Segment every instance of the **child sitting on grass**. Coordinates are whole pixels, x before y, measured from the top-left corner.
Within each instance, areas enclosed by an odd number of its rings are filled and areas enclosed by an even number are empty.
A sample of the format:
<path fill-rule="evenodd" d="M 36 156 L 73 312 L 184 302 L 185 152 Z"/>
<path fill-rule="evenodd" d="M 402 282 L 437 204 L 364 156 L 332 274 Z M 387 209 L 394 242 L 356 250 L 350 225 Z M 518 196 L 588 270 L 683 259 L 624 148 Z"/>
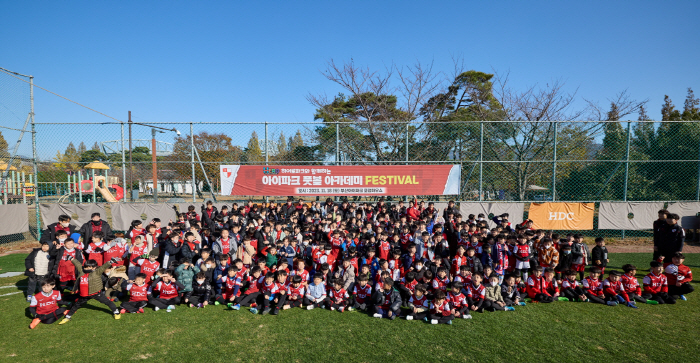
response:
<path fill-rule="evenodd" d="M 451 312 L 456 318 L 471 319 L 471 316 L 469 312 L 469 305 L 468 301 L 466 297 L 462 292 L 463 288 L 463 284 L 460 282 L 452 282 L 449 291 L 446 296 L 447 299 L 450 304 L 451 308 Z"/>
<path fill-rule="evenodd" d="M 637 307 L 634 302 L 634 301 L 630 299 L 625 290 L 620 280 L 621 274 L 617 271 L 609 271 L 609 277 L 603 281 L 603 290 L 606 302 L 612 301 L 617 303 L 624 304 L 629 307 L 637 309 Z"/>
<path fill-rule="evenodd" d="M 242 288 L 245 289 L 242 295 L 235 298 L 233 302 L 233 306 L 229 307 L 233 310 L 240 310 L 241 306 L 251 306 L 256 303 L 257 300 L 261 293 L 261 288 L 264 278 L 262 274 L 262 271 L 259 266 L 254 266 L 250 271 L 250 275 L 246 277 L 246 281 L 242 284 Z M 254 307 L 250 309 L 252 313 L 257 313 L 257 309 Z"/>
<path fill-rule="evenodd" d="M 350 312 L 354 309 L 367 310 L 367 305 L 369 304 L 372 293 L 372 286 L 368 283 L 369 279 L 369 274 L 361 274 L 358 278 L 358 283 L 354 287 L 352 302 L 352 304 L 348 309 Z"/>
<path fill-rule="evenodd" d="M 596 303 L 602 304 L 606 304 L 612 306 L 618 305 L 611 301 L 606 302 L 604 299 L 604 295 L 601 281 L 599 279 L 600 273 L 600 269 L 597 267 L 591 267 L 589 276 L 583 279 L 582 283 L 585 294 L 589 301 Z"/>
<path fill-rule="evenodd" d="M 415 287 L 413 295 L 408 302 L 408 306 L 411 312 L 406 316 L 406 320 L 422 320 L 426 318 L 429 312 L 430 304 L 427 298 L 427 290 L 425 284 L 420 284 Z"/>
<path fill-rule="evenodd" d="M 506 306 L 513 306 L 517 305 L 524 306 L 527 304 L 523 300 L 515 284 L 515 278 L 512 274 L 504 275 L 503 282 L 501 286 L 501 293 L 503 300 L 506 304 Z"/>
<path fill-rule="evenodd" d="M 562 282 L 562 295 L 570 301 L 574 301 L 587 302 L 588 299 L 584 291 L 576 279 L 577 273 L 573 270 L 566 270 L 564 273 L 564 278 Z"/>
<path fill-rule="evenodd" d="M 346 291 L 343 287 L 343 279 L 337 278 L 332 280 L 332 286 L 333 288 L 329 290 L 328 297 L 326 301 L 326 307 L 332 311 L 336 310 L 342 313 L 345 309 L 347 303 L 347 299 L 349 296 Z"/>
<path fill-rule="evenodd" d="M 180 303 L 181 299 L 179 296 L 179 292 L 183 286 L 172 277 L 172 272 L 169 270 L 161 269 L 157 271 L 157 275 L 160 276 L 160 281 L 156 281 L 155 286 L 151 286 L 151 296 L 149 296 L 149 303 L 154 306 L 154 310 L 157 311 L 162 309 L 166 309 L 166 312 L 171 312 Z"/>
<path fill-rule="evenodd" d="M 146 282 L 146 275 L 143 273 L 138 273 L 135 277 L 134 282 L 127 285 L 126 289 L 129 293 L 129 301 L 122 301 L 120 313 L 144 313 L 143 308 L 148 304 L 149 286 Z"/>
<path fill-rule="evenodd" d="M 373 317 L 378 318 L 387 318 L 393 321 L 399 314 L 402 301 L 400 294 L 397 290 L 393 288 L 394 282 L 389 276 L 383 280 L 380 288 L 373 293 L 372 300 L 374 307 L 374 312 Z"/>
<path fill-rule="evenodd" d="M 302 283 L 303 279 L 301 275 L 295 275 L 291 277 L 291 283 L 287 290 L 287 295 L 286 302 L 283 307 L 284 311 L 285 310 L 295 307 L 301 307 L 303 300 L 305 296 L 305 287 Z"/>
<path fill-rule="evenodd" d="M 206 279 L 206 274 L 200 271 L 196 274 L 194 279 L 192 283 L 192 289 L 183 296 L 185 303 L 189 303 L 189 306 L 192 307 L 203 308 L 209 304 L 209 300 L 211 295 L 211 287 L 209 283 Z"/>
<path fill-rule="evenodd" d="M 528 277 L 527 282 L 527 292 L 528 296 L 533 302 L 550 303 L 554 301 L 554 299 L 546 289 L 546 285 L 541 268 L 532 268 L 531 273 L 532 275 Z"/>
<path fill-rule="evenodd" d="M 318 273 L 313 276 L 313 281 L 308 287 L 304 301 L 304 305 L 307 305 L 307 310 L 315 309 L 313 308 L 317 307 L 321 307 L 325 302 L 327 296 L 326 287 L 323 277 L 322 273 Z"/>
<path fill-rule="evenodd" d="M 648 300 L 642 297 L 642 291 L 638 281 L 636 277 L 636 273 L 637 269 L 634 265 L 628 264 L 621 266 L 624 272 L 620 280 L 631 302 L 632 300 L 637 302 L 656 305 L 658 302 L 654 300 Z"/>
<path fill-rule="evenodd" d="M 672 257 L 672 263 L 667 265 L 664 270 L 668 284 L 668 292 L 674 299 L 687 300 L 685 296 L 686 295 L 693 292 L 694 288 L 690 283 L 693 279 L 691 270 L 683 264 L 685 258 L 682 252 L 676 252 Z"/>
<path fill-rule="evenodd" d="M 514 308 L 511 306 L 507 306 L 503 297 L 501 293 L 501 286 L 498 284 L 499 280 L 499 276 L 494 273 L 489 278 L 490 285 L 485 288 L 485 300 L 484 304 L 487 305 L 483 308 L 489 311 L 514 311 Z"/>
<path fill-rule="evenodd" d="M 454 316 L 451 312 L 450 306 L 443 291 L 440 290 L 435 293 L 435 298 L 430 306 L 430 316 L 425 318 L 426 322 L 429 318 L 431 324 L 435 325 L 439 323 L 451 325 L 454 318 Z M 474 276 L 480 276 L 479 274 Z"/>
<path fill-rule="evenodd" d="M 676 300 L 668 294 L 668 284 L 666 275 L 662 273 L 663 270 L 662 263 L 657 261 L 652 261 L 650 264 L 650 273 L 645 276 L 643 280 L 643 284 L 644 292 L 642 296 L 643 298 L 657 301 L 660 304 L 675 304 Z"/>
<path fill-rule="evenodd" d="M 40 323 L 49 324 L 53 323 L 66 313 L 66 309 L 58 306 L 61 299 L 61 294 L 58 290 L 54 290 L 55 284 L 55 280 L 52 278 L 44 278 L 40 284 L 41 292 L 32 296 L 29 310 L 32 317 L 34 318 L 28 328 L 33 329 Z"/>

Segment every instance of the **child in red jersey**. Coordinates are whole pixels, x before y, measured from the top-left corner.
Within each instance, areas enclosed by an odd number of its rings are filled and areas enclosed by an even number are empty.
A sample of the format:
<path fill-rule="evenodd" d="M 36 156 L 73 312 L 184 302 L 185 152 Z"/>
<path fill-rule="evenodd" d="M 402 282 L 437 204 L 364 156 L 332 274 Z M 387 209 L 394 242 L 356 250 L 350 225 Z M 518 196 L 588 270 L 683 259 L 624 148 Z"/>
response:
<path fill-rule="evenodd" d="M 447 269 L 442 266 L 437 269 L 437 275 L 432 281 L 432 288 L 433 292 L 441 291 L 445 292 L 447 291 L 447 287 L 450 282 L 447 272 Z"/>
<path fill-rule="evenodd" d="M 644 292 L 642 296 L 643 298 L 657 301 L 660 304 L 675 304 L 676 300 L 668 294 L 668 284 L 666 276 L 663 272 L 663 268 L 662 263 L 653 260 L 650 264 L 650 273 L 645 276 L 643 280 L 643 286 Z"/>
<path fill-rule="evenodd" d="M 242 283 L 241 279 L 238 275 L 238 268 L 234 266 L 230 266 L 227 270 L 226 276 L 221 276 L 221 293 L 215 296 L 215 305 L 227 305 L 231 310 L 234 305 L 234 301 L 240 294 L 238 290 Z"/>
<path fill-rule="evenodd" d="M 369 274 L 361 274 L 358 278 L 358 283 L 354 286 L 353 291 L 352 303 L 348 310 L 348 311 L 352 311 L 354 309 L 366 310 L 369 303 L 370 298 L 372 294 L 372 286 L 368 283 L 369 279 Z"/>
<path fill-rule="evenodd" d="M 33 329 L 40 323 L 51 324 L 58 320 L 58 318 L 66 313 L 66 308 L 59 308 L 58 305 L 61 299 L 61 292 L 54 290 L 55 284 L 55 280 L 52 278 L 47 278 L 41 281 L 41 292 L 32 296 L 29 310 L 32 317 L 34 318 L 28 328 Z"/>
<path fill-rule="evenodd" d="M 623 287 L 625 291 L 629 297 L 630 301 L 634 301 L 642 303 L 651 304 L 655 305 L 659 303 L 654 300 L 648 300 L 643 298 L 640 285 L 636 277 L 636 271 L 637 269 L 634 265 L 628 264 L 622 266 L 624 273 L 621 277 L 620 281 L 622 282 Z"/>
<path fill-rule="evenodd" d="M 157 311 L 161 309 L 166 309 L 167 313 L 176 308 L 175 305 L 179 304 L 181 300 L 179 296 L 179 291 L 184 287 L 172 277 L 172 272 L 169 270 L 161 269 L 156 272 L 160 277 L 160 281 L 155 282 L 155 286 L 151 286 L 150 290 L 151 294 L 148 298 L 149 303 L 154 306 L 154 310 Z M 154 293 L 159 296 L 154 296 Z"/>
<path fill-rule="evenodd" d="M 469 304 L 469 310 L 478 312 L 483 313 L 483 306 L 485 299 L 485 287 L 481 284 L 483 277 L 481 274 L 474 274 L 472 277 L 472 282 L 469 287 L 467 296 Z"/>
<path fill-rule="evenodd" d="M 560 298 L 560 289 L 558 284 L 555 278 L 555 273 L 553 268 L 549 267 L 545 267 L 543 275 L 544 279 L 544 290 L 552 296 L 555 301 L 559 300 L 560 301 L 566 301 L 569 299 Z"/>
<path fill-rule="evenodd" d="M 424 320 L 427 316 L 429 312 L 430 307 L 430 303 L 427 298 L 427 290 L 426 285 L 422 284 L 418 284 L 414 290 L 413 296 L 409 299 L 408 306 L 411 312 L 406 316 L 406 320 Z"/>
<path fill-rule="evenodd" d="M 464 255 L 466 251 L 465 247 L 462 244 L 457 247 L 456 255 L 452 260 L 451 268 L 450 272 L 452 276 L 456 276 L 460 270 L 460 266 L 466 266 L 467 256 Z"/>
<path fill-rule="evenodd" d="M 588 300 L 583 289 L 581 287 L 579 283 L 576 279 L 577 273 L 573 270 L 566 270 L 564 273 L 564 278 L 562 281 L 562 294 L 570 301 L 574 301 L 587 302 Z"/>
<path fill-rule="evenodd" d="M 400 282 L 397 289 L 401 292 L 402 301 L 407 302 L 412 295 L 416 285 L 419 283 L 416 279 L 416 273 L 413 271 L 409 271 L 406 275 Z"/>
<path fill-rule="evenodd" d="M 435 298 L 430 305 L 430 313 L 428 318 L 427 316 L 424 320 L 430 319 L 430 323 L 434 325 L 440 323 L 451 325 L 454 318 L 454 316 L 451 312 L 450 305 L 446 298 L 445 291 L 437 291 L 435 294 Z"/>
<path fill-rule="evenodd" d="M 382 282 L 380 288 L 375 291 L 371 297 L 374 311 L 373 317 L 378 318 L 386 318 L 393 320 L 399 316 L 401 304 L 402 302 L 400 294 L 397 290 L 393 288 L 394 282 L 392 278 L 385 278 Z"/>
<path fill-rule="evenodd" d="M 136 275 L 134 282 L 127 285 L 126 290 L 130 292 L 129 301 L 122 301 L 120 313 L 142 313 L 144 312 L 143 308 L 148 304 L 149 286 L 146 282 L 146 276 L 143 272 Z"/>
<path fill-rule="evenodd" d="M 468 301 L 466 297 L 462 292 L 464 285 L 460 282 L 452 282 L 450 285 L 450 289 L 446 296 L 446 298 L 450 305 L 451 309 L 450 311 L 452 315 L 457 318 L 470 319 L 472 318 L 469 312 L 469 306 Z"/>
<path fill-rule="evenodd" d="M 332 311 L 336 310 L 342 313 L 345 309 L 349 296 L 347 292 L 343 287 L 343 281 L 337 278 L 332 280 L 332 286 L 333 288 L 329 290 L 328 295 L 326 302 L 326 307 Z"/>
<path fill-rule="evenodd" d="M 147 259 L 143 258 L 137 260 L 136 265 L 139 266 L 139 272 L 146 275 L 146 283 L 150 285 L 154 279 L 154 275 L 160 268 L 160 264 L 157 260 L 159 252 L 157 248 L 150 251 Z"/>
<path fill-rule="evenodd" d="M 113 267 L 121 266 L 125 266 L 125 260 L 128 256 L 127 251 L 128 247 L 127 242 L 123 237 L 123 233 L 116 233 L 115 236 L 116 238 L 106 243 L 103 249 L 104 252 L 103 257 L 106 262 L 116 257 L 121 260 Z"/>
<path fill-rule="evenodd" d="M 101 231 L 96 231 L 92 234 L 91 241 L 84 252 L 88 254 L 88 260 L 95 260 L 98 266 L 103 265 L 104 259 L 104 248 L 106 247 L 106 243 L 103 241 L 104 235 Z"/>
<path fill-rule="evenodd" d="M 254 266 L 250 271 L 250 273 L 246 278 L 242 286 L 244 290 L 243 294 L 234 300 L 234 305 L 230 308 L 237 311 L 243 306 L 251 306 L 256 303 L 257 300 L 261 293 L 261 286 L 263 283 L 264 278 L 262 274 L 262 270 L 258 266 Z M 257 313 L 257 309 L 253 306 L 250 311 L 253 313 Z"/>
<path fill-rule="evenodd" d="M 587 298 L 592 302 L 596 303 L 605 304 L 604 295 L 601 281 L 599 280 L 600 272 L 600 268 L 593 266 L 595 267 L 591 267 L 589 276 L 585 278 L 582 282 L 583 289 Z M 617 305 L 611 302 L 610 301 L 608 305 Z M 579 271 L 573 270 L 577 272 Z"/>
<path fill-rule="evenodd" d="M 67 238 L 63 243 L 64 245 L 58 250 L 54 264 L 53 271 L 54 275 L 58 278 L 59 290 L 66 289 L 70 284 L 71 286 L 75 283 L 77 274 L 76 269 L 71 260 L 75 258 L 82 264 L 83 262 L 83 258 L 82 253 L 76 249 L 75 243 L 72 238 Z"/>
<path fill-rule="evenodd" d="M 133 280 L 140 271 L 140 266 L 138 265 L 138 261 L 143 258 L 148 258 L 148 254 L 153 250 L 149 250 L 147 245 L 144 242 L 142 236 L 138 236 L 134 238 L 132 243 L 128 248 L 129 257 L 129 261 L 128 274 L 129 278 Z M 159 256 L 156 254 L 156 258 Z M 147 279 L 147 283 L 149 282 Z"/>
<path fill-rule="evenodd" d="M 291 283 L 287 289 L 287 293 L 286 302 L 283 306 L 283 310 L 285 310 L 296 307 L 302 307 L 303 300 L 305 296 L 305 287 L 302 283 L 303 279 L 301 275 L 295 275 L 291 277 Z"/>
<path fill-rule="evenodd" d="M 259 304 L 263 309 L 262 314 L 265 315 L 271 312 L 272 310 L 270 307 L 270 302 L 273 301 L 277 302 L 280 287 L 275 281 L 275 273 L 268 272 L 265 276 L 263 283 L 260 288 L 261 292 L 261 296 L 258 298 Z M 252 309 L 250 311 L 257 314 L 257 310 Z M 276 306 L 275 310 L 278 310 Z M 272 314 L 276 316 L 276 313 Z"/>
<path fill-rule="evenodd" d="M 546 290 L 545 281 L 541 268 L 531 268 L 531 275 L 527 280 L 527 293 L 529 298 L 536 302 L 546 303 L 550 303 L 554 301 L 553 296 Z"/>
<path fill-rule="evenodd" d="M 687 300 L 685 295 L 693 292 L 694 288 L 690 283 L 693 278 L 691 270 L 683 264 L 685 258 L 682 252 L 676 252 L 672 257 L 672 263 L 665 266 L 664 272 L 667 278 L 669 295 L 676 299 Z"/>
<path fill-rule="evenodd" d="M 609 271 L 609 277 L 603 281 L 603 291 L 607 302 L 611 301 L 625 305 L 632 308 L 637 308 L 633 300 L 630 299 L 626 292 L 620 279 L 621 275 L 618 271 Z"/>

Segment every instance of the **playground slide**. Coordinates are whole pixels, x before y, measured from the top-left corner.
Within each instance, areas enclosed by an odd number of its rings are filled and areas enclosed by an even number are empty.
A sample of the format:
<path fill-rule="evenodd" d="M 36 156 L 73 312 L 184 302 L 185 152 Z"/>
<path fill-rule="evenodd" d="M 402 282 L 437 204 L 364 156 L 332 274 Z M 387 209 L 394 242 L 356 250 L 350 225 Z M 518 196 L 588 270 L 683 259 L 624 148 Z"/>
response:
<path fill-rule="evenodd" d="M 116 198 L 112 195 L 108 189 L 100 187 L 96 185 L 95 187 L 97 191 L 101 194 L 106 201 L 110 203 L 114 203 L 118 202 Z"/>

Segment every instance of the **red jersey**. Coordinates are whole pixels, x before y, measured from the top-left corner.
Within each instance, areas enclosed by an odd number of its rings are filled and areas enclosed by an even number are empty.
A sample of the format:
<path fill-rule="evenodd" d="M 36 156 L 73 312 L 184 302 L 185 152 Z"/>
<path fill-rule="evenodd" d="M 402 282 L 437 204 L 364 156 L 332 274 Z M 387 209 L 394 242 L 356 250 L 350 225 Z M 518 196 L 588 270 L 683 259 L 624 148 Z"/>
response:
<path fill-rule="evenodd" d="M 596 296 L 603 296 L 602 285 L 599 279 L 594 279 L 589 276 L 582 281 L 582 284 L 585 291 L 587 291 Z"/>
<path fill-rule="evenodd" d="M 362 287 L 358 284 L 354 286 L 354 296 L 356 301 L 361 304 L 366 302 L 366 299 L 370 298 L 372 289 L 370 285 L 371 284 L 367 284 L 363 287 Z"/>
<path fill-rule="evenodd" d="M 389 257 L 391 249 L 390 243 L 388 241 L 384 241 L 379 244 L 378 249 L 379 258 L 382 259 L 389 260 Z"/>
<path fill-rule="evenodd" d="M 146 276 L 146 280 L 147 282 L 151 281 L 151 280 L 153 276 L 160 267 L 160 263 L 158 261 L 152 262 L 148 259 L 141 259 L 137 261 L 141 268 L 140 272 L 145 274 Z"/>
<path fill-rule="evenodd" d="M 415 288 L 418 284 L 418 281 L 415 279 L 410 282 L 406 282 L 406 280 L 407 279 L 403 278 L 400 283 L 403 286 L 411 292 L 412 295 L 415 290 Z"/>
<path fill-rule="evenodd" d="M 423 295 L 421 298 L 417 298 L 414 293 L 409 300 L 409 304 L 411 304 L 416 308 L 426 308 L 426 309 L 430 307 L 430 303 L 427 299 L 427 295 Z"/>
<path fill-rule="evenodd" d="M 231 239 L 229 238 L 225 239 L 221 238 L 219 240 L 222 246 L 222 253 L 225 254 L 229 254 L 229 253 L 231 249 Z"/>
<path fill-rule="evenodd" d="M 618 280 L 617 282 L 612 281 L 608 278 L 603 281 L 603 291 L 606 296 L 615 296 L 619 295 L 623 297 L 629 303 L 629 298 L 623 286 L 622 282 Z"/>
<path fill-rule="evenodd" d="M 467 261 L 467 256 L 461 256 L 457 255 L 452 259 L 451 270 L 451 275 L 455 275 L 459 272 L 460 268 L 462 265 L 466 265 Z"/>
<path fill-rule="evenodd" d="M 620 281 L 624 289 L 627 294 L 635 294 L 641 297 L 641 288 L 636 277 L 627 275 L 628 274 L 622 274 Z"/>
<path fill-rule="evenodd" d="M 251 275 L 252 276 L 248 276 L 246 280 L 249 284 L 248 288 L 245 292 L 245 294 L 250 294 L 258 292 L 260 292 L 264 280 L 264 276 L 259 277 L 257 280 Z"/>
<path fill-rule="evenodd" d="M 287 288 L 287 300 L 295 301 L 298 300 L 302 299 L 305 295 L 305 289 L 304 285 L 300 284 L 299 287 L 296 288 L 291 285 Z"/>
<path fill-rule="evenodd" d="M 530 253 L 530 246 L 527 244 L 520 245 L 520 244 L 515 246 L 515 254 L 516 258 L 522 261 L 529 259 Z"/>
<path fill-rule="evenodd" d="M 643 282 L 644 292 L 650 294 L 654 295 L 663 292 L 668 292 L 668 284 L 667 280 L 666 275 L 662 274 L 658 275 L 658 276 L 653 273 L 649 273 L 644 277 Z"/>
<path fill-rule="evenodd" d="M 465 285 L 468 285 L 472 283 L 472 278 L 471 276 L 467 276 L 457 275 L 456 277 L 455 275 L 454 281 L 458 281 Z"/>
<path fill-rule="evenodd" d="M 447 300 L 446 298 L 442 303 L 438 305 L 434 302 L 430 304 L 430 309 L 432 314 L 440 314 L 443 316 L 447 316 L 451 315 L 451 310 L 450 305 Z"/>
<path fill-rule="evenodd" d="M 550 295 L 546 290 L 545 281 L 544 277 L 541 276 L 538 278 L 534 276 L 529 276 L 527 282 L 527 293 L 529 298 L 534 298 L 536 295 L 541 294 Z"/>
<path fill-rule="evenodd" d="M 116 243 L 113 247 L 104 246 L 110 248 L 104 252 L 104 261 L 108 261 L 115 257 L 121 259 L 125 255 L 127 246 L 124 244 Z M 113 267 L 122 266 L 125 264 L 124 260 L 120 260 L 119 262 L 112 264 Z"/>
<path fill-rule="evenodd" d="M 135 229 L 135 228 L 130 231 L 129 236 L 131 239 L 132 245 L 135 241 L 135 237 L 140 236 L 145 236 L 146 234 L 146 233 L 145 229 Z M 156 240 L 154 238 L 154 245 Z"/>
<path fill-rule="evenodd" d="M 559 293 L 559 287 L 556 281 L 557 280 L 547 281 L 545 278 L 544 283 L 544 290 L 550 295 L 554 295 Z"/>
<path fill-rule="evenodd" d="M 102 241 L 98 242 L 100 243 L 92 243 L 94 242 L 89 243 L 87 248 L 85 252 L 88 253 L 88 260 L 92 259 L 96 261 L 98 266 L 102 265 L 104 261 L 104 257 L 103 252 L 96 252 L 97 249 L 106 247 L 106 244 Z"/>
<path fill-rule="evenodd" d="M 469 287 L 468 292 L 468 296 L 477 301 L 485 298 L 485 289 L 482 283 L 478 286 L 474 286 L 472 283 Z"/>
<path fill-rule="evenodd" d="M 279 285 L 275 282 L 272 283 L 268 285 L 267 283 L 263 282 L 261 288 L 261 292 L 265 295 L 271 296 L 275 294 L 279 291 Z"/>
<path fill-rule="evenodd" d="M 565 289 L 574 289 L 578 287 L 579 285 L 578 281 L 575 280 L 571 281 L 567 279 L 564 279 L 562 282 L 562 288 Z"/>
<path fill-rule="evenodd" d="M 222 296 L 223 294 L 225 299 L 230 298 L 228 297 L 233 296 L 235 288 L 238 284 L 240 286 L 239 282 L 240 282 L 238 278 L 235 276 L 232 278 L 227 275 L 228 276 L 222 276 L 221 281 L 222 279 Z M 239 292 L 237 296 L 241 295 L 240 294 L 240 289 Z"/>
<path fill-rule="evenodd" d="M 341 290 L 337 290 L 334 288 L 329 290 L 329 297 L 333 303 L 338 304 L 340 304 L 344 302 L 349 296 L 344 288 L 339 289 Z"/>
<path fill-rule="evenodd" d="M 132 245 L 130 248 L 130 260 L 133 264 L 137 264 L 140 257 L 141 256 L 145 254 L 148 247 L 145 243 L 140 246 Z"/>
<path fill-rule="evenodd" d="M 63 255 L 59 258 L 58 262 L 58 266 L 57 273 L 60 277 L 60 282 L 73 281 L 76 279 L 76 274 L 75 267 L 72 263 L 71 260 L 76 257 L 77 249 L 69 250 L 65 248 L 63 250 Z"/>
<path fill-rule="evenodd" d="M 176 283 L 171 282 L 166 284 L 164 281 L 159 281 L 153 290 L 160 292 L 158 298 L 165 299 L 170 299 L 178 297 L 179 287 Z"/>
<path fill-rule="evenodd" d="M 148 292 L 149 284 L 145 283 L 141 286 L 134 284 L 127 284 L 127 291 L 129 291 L 130 295 L 129 301 L 148 301 Z"/>
<path fill-rule="evenodd" d="M 691 270 L 686 266 L 682 264 L 678 265 L 673 264 L 669 264 L 665 267 L 664 271 L 669 285 L 676 285 L 676 282 L 680 282 L 682 284 L 691 282 L 693 278 Z"/>
<path fill-rule="evenodd" d="M 446 291 L 447 287 L 447 286 L 450 282 L 449 278 L 446 275 L 444 279 L 440 279 L 437 275 L 432 281 L 432 285 L 433 291 L 437 291 L 439 290 Z"/>
<path fill-rule="evenodd" d="M 301 272 L 297 270 L 294 270 L 290 272 L 290 276 L 294 276 L 298 275 L 301 276 L 302 280 L 302 284 L 304 282 L 308 282 L 309 280 L 309 272 L 305 269 L 301 271 Z"/>
<path fill-rule="evenodd" d="M 460 309 L 461 307 L 466 306 L 468 305 L 466 297 L 461 293 L 461 292 L 457 294 L 453 294 L 452 292 L 448 292 L 447 295 L 447 299 L 452 307 L 456 309 Z"/>
<path fill-rule="evenodd" d="M 58 309 L 57 301 L 61 300 L 61 296 L 60 292 L 56 290 L 52 290 L 48 295 L 42 291 L 38 294 L 32 295 L 30 307 L 36 307 L 36 314 L 41 315 L 51 314 Z"/>

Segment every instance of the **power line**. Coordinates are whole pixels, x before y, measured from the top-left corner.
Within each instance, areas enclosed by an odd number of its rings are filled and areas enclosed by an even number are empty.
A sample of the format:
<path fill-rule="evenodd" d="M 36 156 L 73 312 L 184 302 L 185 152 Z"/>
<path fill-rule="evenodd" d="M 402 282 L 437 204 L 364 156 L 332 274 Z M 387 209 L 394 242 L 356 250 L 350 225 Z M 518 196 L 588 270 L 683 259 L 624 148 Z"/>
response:
<path fill-rule="evenodd" d="M 51 91 L 35 84 L 33 86 L 61 98 L 94 112 L 106 117 L 114 120 L 120 123 L 123 123 L 123 121 L 91 108 Z M 0 67 L 0 71 L 5 73 L 26 83 L 30 83 L 28 81 L 17 76 L 17 75 L 25 77 L 31 77 L 29 76 L 23 75 Z"/>

